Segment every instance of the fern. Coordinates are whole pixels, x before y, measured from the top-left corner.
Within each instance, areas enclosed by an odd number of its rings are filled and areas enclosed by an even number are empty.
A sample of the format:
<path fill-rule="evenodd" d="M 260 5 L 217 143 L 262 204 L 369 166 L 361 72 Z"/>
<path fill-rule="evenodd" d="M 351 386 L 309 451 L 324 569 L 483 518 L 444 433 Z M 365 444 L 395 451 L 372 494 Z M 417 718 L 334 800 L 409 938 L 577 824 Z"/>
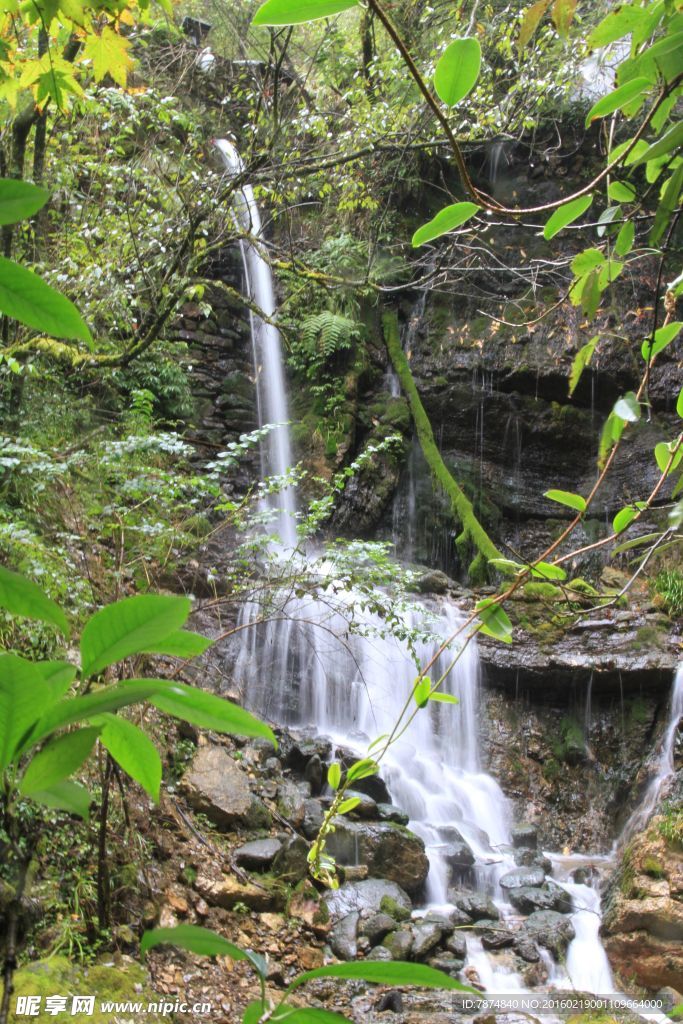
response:
<path fill-rule="evenodd" d="M 361 324 L 340 314 L 326 310 L 306 317 L 301 323 L 299 340 L 292 345 L 292 362 L 310 378 L 315 378 L 323 367 L 338 353 L 351 350 L 360 333 Z"/>

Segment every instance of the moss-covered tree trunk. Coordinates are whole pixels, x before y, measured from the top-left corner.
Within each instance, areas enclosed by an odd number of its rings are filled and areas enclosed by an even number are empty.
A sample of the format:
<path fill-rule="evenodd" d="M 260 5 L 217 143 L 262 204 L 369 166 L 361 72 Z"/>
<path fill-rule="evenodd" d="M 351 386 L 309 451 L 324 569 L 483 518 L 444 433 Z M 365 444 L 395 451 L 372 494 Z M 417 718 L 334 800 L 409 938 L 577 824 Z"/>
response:
<path fill-rule="evenodd" d="M 461 552 L 471 546 L 478 552 L 469 566 L 470 577 L 478 582 L 486 577 L 489 559 L 503 557 L 477 519 L 472 505 L 446 466 L 436 443 L 431 425 L 419 395 L 407 359 L 400 342 L 397 315 L 391 311 L 383 315 L 383 332 L 388 353 L 404 393 L 407 397 L 420 446 L 434 478 L 449 498 L 454 516 L 463 528 L 455 543 Z"/>

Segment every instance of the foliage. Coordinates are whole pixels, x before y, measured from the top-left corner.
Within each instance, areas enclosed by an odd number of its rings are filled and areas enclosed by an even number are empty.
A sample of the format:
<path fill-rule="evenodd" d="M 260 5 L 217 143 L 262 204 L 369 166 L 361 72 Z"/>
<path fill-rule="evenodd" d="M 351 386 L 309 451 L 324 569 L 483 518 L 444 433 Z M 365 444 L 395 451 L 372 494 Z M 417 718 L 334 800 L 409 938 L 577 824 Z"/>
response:
<path fill-rule="evenodd" d="M 666 610 L 672 617 L 677 618 L 683 615 L 683 573 L 675 569 L 661 571 L 654 580 L 654 589 L 663 598 Z"/>

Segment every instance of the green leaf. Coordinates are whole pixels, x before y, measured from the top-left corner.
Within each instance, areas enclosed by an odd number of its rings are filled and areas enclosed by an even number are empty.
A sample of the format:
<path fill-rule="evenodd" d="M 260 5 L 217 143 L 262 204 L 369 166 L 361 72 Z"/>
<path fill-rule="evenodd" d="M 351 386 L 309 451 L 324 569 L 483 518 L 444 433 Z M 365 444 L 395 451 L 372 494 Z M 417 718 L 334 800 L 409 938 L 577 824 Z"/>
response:
<path fill-rule="evenodd" d="M 598 237 L 603 237 L 605 234 L 609 225 L 615 220 L 621 219 L 621 206 L 617 205 L 612 207 L 607 208 L 599 215 L 597 223 L 597 231 Z"/>
<path fill-rule="evenodd" d="M 668 346 L 676 338 L 683 327 L 683 322 L 672 322 L 667 325 L 660 328 L 655 332 L 653 340 L 647 339 L 642 343 L 641 350 L 641 355 L 646 362 L 650 361 Z"/>
<path fill-rule="evenodd" d="M 618 181 L 612 181 L 608 187 L 608 197 L 616 202 L 632 202 L 635 197 L 635 188 L 630 183 Z"/>
<path fill-rule="evenodd" d="M 503 558 L 494 558 L 489 560 L 489 564 L 493 566 L 499 572 L 509 575 L 515 575 L 523 571 L 525 567 L 521 564 L 509 559 Z"/>
<path fill-rule="evenodd" d="M 334 1012 L 313 1007 L 299 1008 L 293 1008 L 286 1004 L 270 1018 L 274 1024 L 306 1024 L 348 1024 L 348 1019 Z"/>
<path fill-rule="evenodd" d="M 358 780 L 377 774 L 379 770 L 377 763 L 373 760 L 369 758 L 365 758 L 355 762 L 347 771 L 347 782 Z"/>
<path fill-rule="evenodd" d="M 161 761 L 156 748 L 147 735 L 129 720 L 107 713 L 96 720 L 102 727 L 100 741 L 123 770 L 140 785 L 151 796 L 155 803 L 159 803 L 159 791 L 162 773 Z"/>
<path fill-rule="evenodd" d="M 506 643 L 511 643 L 513 629 L 512 624 L 504 609 L 491 598 L 486 598 L 475 606 L 481 623 L 480 632 Z"/>
<path fill-rule="evenodd" d="M 150 702 L 168 714 L 195 725 L 222 733 L 233 735 L 260 737 L 267 739 L 277 748 L 277 741 L 273 731 L 262 721 L 247 711 L 228 700 L 202 690 L 175 681 L 167 680 L 168 692 L 161 693 L 157 692 L 150 698 Z"/>
<path fill-rule="evenodd" d="M 612 524 L 613 532 L 617 535 L 624 530 L 633 520 L 636 516 L 638 511 L 635 506 L 629 505 L 620 510 L 615 517 Z"/>
<path fill-rule="evenodd" d="M 621 109 L 637 96 L 643 96 L 650 87 L 650 80 L 644 77 L 638 77 L 614 90 L 596 102 L 586 116 L 585 127 L 589 127 L 593 120 L 601 118 Z"/>
<path fill-rule="evenodd" d="M 611 555 L 615 555 L 657 540 L 662 535 L 659 533 L 651 533 L 649 534 L 634 538 L 620 544 L 612 549 Z"/>
<path fill-rule="evenodd" d="M 245 1008 L 242 1018 L 242 1024 L 259 1024 L 263 1015 L 268 1009 L 268 1005 L 260 1000 L 249 1002 Z"/>
<path fill-rule="evenodd" d="M 109 665 L 150 648 L 166 639 L 184 624 L 190 613 L 192 605 L 188 598 L 175 596 L 151 594 L 130 597 L 106 606 L 91 617 L 84 628 L 81 639 L 82 672 L 84 676 L 93 675 Z"/>
<path fill-rule="evenodd" d="M 590 48 L 594 49 L 603 47 L 629 34 L 639 26 L 645 15 L 645 11 L 641 8 L 632 4 L 625 4 L 615 11 L 608 14 L 588 36 L 587 43 Z"/>
<path fill-rule="evenodd" d="M 481 208 L 472 202 L 460 202 L 448 206 L 437 213 L 434 218 L 418 229 L 412 237 L 412 246 L 416 248 L 457 228 L 473 217 Z"/>
<path fill-rule="evenodd" d="M 593 248 L 588 248 L 575 256 L 571 263 L 571 268 L 574 274 L 578 277 L 582 277 L 591 271 L 604 265 L 606 261 L 604 254 L 599 249 Z"/>
<path fill-rule="evenodd" d="M 48 744 L 31 759 L 18 788 L 23 795 L 28 796 L 42 790 L 49 790 L 56 784 L 66 779 L 78 769 L 89 756 L 99 732 L 98 727 L 80 729 L 59 737 Z"/>
<path fill-rule="evenodd" d="M 99 34 L 93 31 L 88 32 L 84 40 L 83 58 L 92 62 L 93 73 L 96 83 L 109 76 L 121 87 L 126 87 L 128 74 L 132 69 L 135 63 L 128 52 L 132 42 L 109 26 L 104 26 Z"/>
<path fill-rule="evenodd" d="M 89 344 L 92 340 L 90 332 L 75 306 L 59 292 L 49 286 L 33 272 L 5 258 L 0 256 L 0 311 L 9 317 L 56 338 L 77 339 Z"/>
<path fill-rule="evenodd" d="M 140 653 L 160 654 L 184 658 L 191 658 L 202 654 L 214 643 L 211 639 L 195 632 L 184 630 L 177 630 L 158 642 L 142 649 Z"/>
<path fill-rule="evenodd" d="M 341 765 L 337 762 L 333 762 L 328 766 L 327 781 L 331 789 L 336 790 L 338 789 L 341 778 Z"/>
<path fill-rule="evenodd" d="M 526 45 L 533 36 L 543 16 L 550 6 L 551 0 L 538 0 L 533 5 L 526 10 L 523 16 L 518 39 L 518 51 L 520 54 Z"/>
<path fill-rule="evenodd" d="M 661 442 L 655 446 L 654 453 L 657 464 L 661 473 L 671 473 L 680 463 L 683 456 L 683 447 L 679 447 L 676 452 L 676 442 Z"/>
<path fill-rule="evenodd" d="M 48 807 L 66 811 L 83 819 L 88 818 L 90 805 L 93 799 L 90 793 L 82 786 L 71 781 L 66 780 L 55 784 L 49 788 L 31 793 L 30 799 Z"/>
<path fill-rule="evenodd" d="M 593 199 L 592 195 L 580 197 L 562 206 L 555 210 L 547 222 L 544 228 L 543 235 L 546 240 L 550 240 L 563 229 L 568 225 L 576 220 L 584 214 L 592 204 Z"/>
<path fill-rule="evenodd" d="M 555 0 L 552 11 L 552 19 L 557 31 L 561 38 L 567 39 L 568 31 L 574 16 L 577 0 Z"/>
<path fill-rule="evenodd" d="M 68 691 L 76 675 L 76 667 L 67 662 L 57 661 L 33 662 L 42 679 L 50 686 L 51 702 L 55 702 Z"/>
<path fill-rule="evenodd" d="M 427 705 L 431 688 L 431 679 L 428 677 L 422 677 L 416 684 L 413 695 L 418 708 L 423 708 Z"/>
<path fill-rule="evenodd" d="M 32 216 L 43 207 L 49 198 L 49 192 L 33 184 L 15 179 L 0 179 L 0 225 L 9 225 Z"/>
<path fill-rule="evenodd" d="M 598 287 L 601 292 L 611 283 L 616 280 L 623 270 L 624 264 L 616 260 L 610 259 L 598 273 Z"/>
<path fill-rule="evenodd" d="M 54 624 L 64 635 L 69 635 L 69 624 L 61 608 L 53 601 L 34 583 L 22 575 L 0 567 L 0 607 L 4 608 L 13 614 Z"/>
<path fill-rule="evenodd" d="M 323 977 L 330 977 L 348 979 L 359 979 L 375 984 L 383 984 L 404 986 L 409 985 L 432 988 L 439 988 L 478 993 L 474 990 L 440 971 L 422 964 L 403 962 L 366 961 L 357 962 L 338 963 L 305 972 L 299 975 L 289 987 L 288 991 L 292 991 L 308 981 Z"/>
<path fill-rule="evenodd" d="M 249 960 L 247 952 L 230 942 L 222 936 L 208 929 L 193 925 L 179 925 L 175 927 L 161 928 L 147 931 L 143 934 L 140 944 L 140 953 L 143 958 L 149 949 L 162 944 L 169 944 L 189 951 L 199 955 L 214 956 L 227 956 L 234 960 Z"/>
<path fill-rule="evenodd" d="M 634 167 L 679 149 L 683 144 L 683 121 L 680 121 L 675 124 L 659 139 L 645 149 L 645 150 L 632 164 Z"/>
<path fill-rule="evenodd" d="M 362 798 L 358 797 L 350 797 L 343 801 L 338 808 L 337 812 L 340 816 L 348 813 L 360 804 Z"/>
<path fill-rule="evenodd" d="M 353 7 L 357 6 L 357 0 L 268 0 L 258 8 L 252 22 L 254 25 L 271 26 L 297 24 L 329 17 L 335 15 Z"/>
<path fill-rule="evenodd" d="M 585 499 L 581 496 L 572 492 L 568 492 L 563 490 L 552 489 L 544 492 L 544 497 L 556 502 L 562 504 L 582 513 L 586 511 L 587 505 Z"/>
<path fill-rule="evenodd" d="M 683 387 L 678 396 L 676 407 L 676 411 L 679 417 L 683 418 Z"/>
<path fill-rule="evenodd" d="M 437 63 L 434 76 L 434 88 L 439 97 L 447 106 L 453 106 L 469 94 L 478 79 L 481 63 L 481 49 L 478 39 L 474 37 L 457 38 L 449 44 Z"/>
<path fill-rule="evenodd" d="M 616 239 L 614 247 L 614 251 L 618 256 L 623 257 L 627 255 L 631 250 L 633 246 L 635 238 L 635 227 L 632 221 L 626 221 L 621 227 Z"/>
<path fill-rule="evenodd" d="M 629 392 L 615 403 L 613 410 L 614 414 L 626 422 L 632 423 L 638 421 L 641 417 L 641 411 L 640 404 L 637 397 L 634 392 Z"/>
<path fill-rule="evenodd" d="M 569 395 L 571 396 L 577 387 L 584 369 L 589 365 L 599 340 L 599 336 L 595 335 L 588 343 L 581 348 L 573 360 L 569 381 Z M 568 493 L 566 492 L 551 492 L 554 493 Z"/>
<path fill-rule="evenodd" d="M 0 772 L 8 767 L 22 739 L 50 701 L 50 691 L 48 685 L 32 663 L 14 654 L 2 654 L 0 658 Z"/>
<path fill-rule="evenodd" d="M 657 245 L 667 228 L 680 201 L 683 184 L 683 160 L 668 180 L 663 191 L 662 198 L 655 214 L 655 218 L 649 238 L 650 245 Z"/>
<path fill-rule="evenodd" d="M 603 427 L 600 440 L 598 456 L 598 465 L 602 467 L 604 465 L 606 458 L 614 444 L 620 439 L 625 425 L 624 420 L 618 416 L 612 411 L 607 418 Z"/>
<path fill-rule="evenodd" d="M 459 699 L 453 695 L 445 692 L 437 691 L 430 695 L 429 700 L 433 701 L 451 704 L 460 704 Z"/>
<path fill-rule="evenodd" d="M 566 571 L 559 566 L 546 562 L 541 561 L 531 566 L 531 573 L 532 577 L 548 580 L 562 580 L 566 579 Z"/>

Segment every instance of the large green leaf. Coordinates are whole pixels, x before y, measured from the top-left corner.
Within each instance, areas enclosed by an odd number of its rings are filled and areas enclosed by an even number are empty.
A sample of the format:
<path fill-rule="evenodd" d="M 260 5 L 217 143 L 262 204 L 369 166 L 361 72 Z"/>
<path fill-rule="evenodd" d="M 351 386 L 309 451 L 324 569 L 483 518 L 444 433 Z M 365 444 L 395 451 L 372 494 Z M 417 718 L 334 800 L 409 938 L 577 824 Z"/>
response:
<path fill-rule="evenodd" d="M 151 703 L 171 715 L 201 727 L 227 734 L 267 738 L 276 747 L 277 743 L 274 733 L 265 723 L 239 706 L 208 692 L 173 681 L 168 681 L 169 691 L 162 693 L 157 692 L 151 699 Z"/>
<path fill-rule="evenodd" d="M 174 945 L 199 955 L 214 956 L 226 956 L 236 960 L 249 960 L 247 953 L 220 935 L 208 929 L 193 925 L 180 925 L 175 927 L 160 928 L 144 932 L 140 944 L 140 952 L 143 957 L 149 949 L 162 944 Z"/>
<path fill-rule="evenodd" d="M 154 801 L 158 803 L 162 769 L 161 761 L 156 748 L 147 735 L 130 721 L 112 714 L 108 714 L 97 718 L 96 723 L 102 726 L 100 741 L 123 770 L 144 788 Z"/>
<path fill-rule="evenodd" d="M 44 189 L 30 183 L 15 179 L 0 179 L 0 225 L 12 224 L 32 216 L 46 204 L 50 194 Z"/>
<path fill-rule="evenodd" d="M 65 615 L 59 606 L 44 594 L 40 587 L 22 575 L 0 566 L 0 606 L 8 610 L 13 614 L 50 623 L 56 626 L 65 635 L 69 635 L 69 625 Z"/>
<path fill-rule="evenodd" d="M 656 212 L 653 226 L 649 238 L 650 245 L 656 245 L 666 230 L 679 203 L 683 186 L 683 160 L 668 180 L 664 187 L 661 200 Z"/>
<path fill-rule="evenodd" d="M 621 109 L 637 97 L 642 96 L 651 87 L 648 79 L 644 77 L 639 77 L 619 87 L 597 101 L 587 114 L 585 122 L 587 128 L 593 120 L 604 117 L 616 111 Z"/>
<path fill-rule="evenodd" d="M 677 150 L 683 145 L 683 121 L 680 121 L 675 124 L 659 139 L 646 148 L 631 164 L 635 167 Z"/>
<path fill-rule="evenodd" d="M 89 755 L 100 730 L 96 726 L 80 729 L 57 738 L 49 743 L 32 758 L 21 780 L 20 791 L 23 795 L 30 795 L 41 790 L 47 790 L 66 779 L 82 765 Z"/>
<path fill-rule="evenodd" d="M 271 1017 L 273 1024 L 308 1024 L 348 1024 L 348 1019 L 334 1012 L 313 1007 L 294 1008 L 285 1004 Z"/>
<path fill-rule="evenodd" d="M 534 34 L 543 16 L 549 7 L 552 0 L 536 0 L 531 7 L 527 8 L 523 16 L 518 39 L 518 50 L 520 53 Z"/>
<path fill-rule="evenodd" d="M 599 335 L 594 335 L 587 344 L 582 347 L 576 355 L 572 363 L 569 381 L 569 395 L 571 396 L 577 387 L 583 372 L 590 363 L 591 360 L 599 341 Z M 549 496 L 549 491 L 545 496 Z M 554 498 L 551 500 L 560 500 Z"/>
<path fill-rule="evenodd" d="M 76 675 L 76 667 L 68 662 L 58 661 L 34 662 L 35 667 L 45 682 L 49 684 L 52 701 L 56 701 L 68 691 Z"/>
<path fill-rule="evenodd" d="M 191 658 L 202 654 L 212 645 L 212 640 L 200 634 L 186 630 L 177 630 L 157 643 L 145 648 L 141 653 L 152 653 L 187 658 Z"/>
<path fill-rule="evenodd" d="M 543 233 L 545 239 L 550 240 L 565 227 L 576 220 L 586 212 L 592 203 L 593 199 L 592 195 L 580 197 L 558 208 L 550 217 L 546 223 Z"/>
<path fill-rule="evenodd" d="M 357 0 L 267 0 L 258 9 L 253 19 L 253 25 L 272 26 L 295 24 L 317 20 L 335 15 L 353 7 L 357 6 Z"/>
<path fill-rule="evenodd" d="M 121 600 L 105 607 L 91 617 L 84 628 L 81 639 L 82 673 L 86 676 L 93 675 L 109 665 L 132 655 L 153 648 L 178 630 L 186 622 L 191 610 L 191 602 L 188 598 L 168 595 L 139 595 Z"/>
<path fill-rule="evenodd" d="M 476 83 L 480 71 L 481 59 L 481 48 L 478 40 L 474 37 L 457 38 L 449 44 L 437 63 L 434 76 L 434 87 L 440 99 L 449 106 L 454 106 L 470 92 Z"/>
<path fill-rule="evenodd" d="M 541 561 L 531 565 L 531 573 L 532 577 L 547 580 L 562 580 L 566 579 L 566 571 L 560 566 L 547 562 Z"/>
<path fill-rule="evenodd" d="M 658 329 L 655 333 L 653 339 L 647 339 L 642 343 L 641 350 L 642 357 L 647 361 L 651 360 L 667 347 L 678 335 L 683 327 L 683 322 L 674 321 Z"/>
<path fill-rule="evenodd" d="M 593 49 L 603 47 L 631 33 L 641 22 L 645 16 L 645 10 L 634 4 L 624 4 L 617 10 L 608 14 L 590 34 L 587 41 L 589 46 Z"/>
<path fill-rule="evenodd" d="M 362 980 L 376 984 L 403 985 L 413 985 L 422 987 L 439 988 L 471 992 L 477 994 L 475 990 L 440 971 L 425 965 L 399 961 L 395 962 L 367 961 L 334 964 L 305 972 L 298 976 L 290 986 L 289 992 L 307 982 L 318 978 L 327 977 Z"/>
<path fill-rule="evenodd" d="M 513 630 L 512 623 L 503 608 L 491 598 L 486 598 L 475 605 L 481 625 L 479 631 L 494 638 L 506 643 L 511 643 Z"/>
<path fill-rule="evenodd" d="M 4 257 L 0 257 L 0 312 L 37 330 L 58 338 L 77 339 L 89 344 L 92 340 L 90 332 L 75 306 L 64 296 L 48 285 L 34 273 Z"/>
<path fill-rule="evenodd" d="M 448 206 L 437 213 L 434 218 L 418 229 L 414 234 L 412 240 L 412 247 L 418 247 L 460 226 L 470 219 L 479 211 L 480 207 L 470 202 L 460 202 Z"/>
<path fill-rule="evenodd" d="M 562 490 L 552 489 L 544 492 L 544 497 L 556 502 L 562 504 L 582 513 L 586 510 L 587 506 L 585 499 L 580 495 Z"/>
<path fill-rule="evenodd" d="M 68 780 L 59 782 L 47 789 L 37 791 L 31 794 L 31 799 L 48 807 L 63 810 L 84 819 L 88 817 L 92 796 L 84 787 L 74 782 Z"/>
<path fill-rule="evenodd" d="M 0 771 L 5 769 L 10 763 L 20 743 L 32 725 L 44 710 L 50 699 L 50 689 L 32 663 L 14 654 L 2 654 L 0 658 Z"/>

